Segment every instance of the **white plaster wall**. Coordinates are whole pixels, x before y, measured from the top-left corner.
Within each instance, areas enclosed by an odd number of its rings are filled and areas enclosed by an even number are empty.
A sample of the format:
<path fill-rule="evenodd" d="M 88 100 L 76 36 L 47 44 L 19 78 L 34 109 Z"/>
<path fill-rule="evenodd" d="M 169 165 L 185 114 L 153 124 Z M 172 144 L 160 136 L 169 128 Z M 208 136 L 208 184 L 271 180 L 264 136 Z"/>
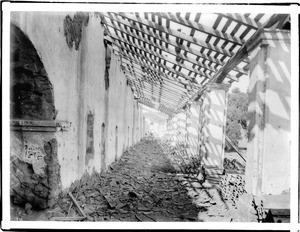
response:
<path fill-rule="evenodd" d="M 104 121 L 104 100 L 105 48 L 103 42 L 103 29 L 98 18 L 92 13 L 89 14 L 89 21 L 87 27 L 83 26 L 82 31 L 82 39 L 78 50 L 68 48 L 64 34 L 63 21 L 68 14 L 73 18 L 74 12 L 11 12 L 11 21 L 19 27 L 29 38 L 34 45 L 43 63 L 49 79 L 53 86 L 55 106 L 58 112 L 56 120 L 68 121 L 72 124 L 68 132 L 57 132 L 56 135 L 58 142 L 58 157 L 61 168 L 61 179 L 63 188 L 67 188 L 73 181 L 80 178 L 86 170 L 90 173 L 94 170 L 101 172 L 101 154 L 100 149 L 101 129 L 101 125 Z M 132 132 L 132 118 L 133 94 L 129 86 L 126 86 L 126 80 L 124 75 L 119 68 L 119 62 L 116 57 L 112 55 L 110 71 L 109 116 L 107 143 L 107 166 L 115 160 L 115 126 L 119 127 L 118 150 L 120 156 L 127 139 L 123 136 L 128 124 Z M 86 165 L 87 116 L 91 112 L 94 116 L 94 157 Z M 129 133 L 130 146 L 132 144 L 131 132 Z"/>

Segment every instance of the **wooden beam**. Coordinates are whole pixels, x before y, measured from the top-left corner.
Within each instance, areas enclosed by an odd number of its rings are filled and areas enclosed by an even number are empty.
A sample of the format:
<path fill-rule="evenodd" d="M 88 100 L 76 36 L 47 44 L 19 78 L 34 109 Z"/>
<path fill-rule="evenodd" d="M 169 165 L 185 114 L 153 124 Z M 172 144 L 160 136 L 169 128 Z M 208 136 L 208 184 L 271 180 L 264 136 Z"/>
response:
<path fill-rule="evenodd" d="M 169 85 L 162 84 L 162 86 L 166 92 L 175 94 L 176 95 L 182 96 L 183 93 L 185 96 L 190 97 L 192 93 L 190 93 L 185 90 L 174 90 L 173 86 L 171 87 L 167 86 Z M 125 75 L 129 78 L 135 81 L 137 81 L 137 76 L 139 79 L 139 76 L 137 75 L 133 77 L 132 78 L 132 74 L 127 71 L 126 71 Z M 147 86 L 152 85 L 152 83 L 144 82 L 142 88 L 146 87 Z M 154 84 L 155 88 L 156 87 L 158 86 Z M 182 94 L 180 94 L 181 92 Z M 130 76 L 127 76 L 128 75 Z"/>
<path fill-rule="evenodd" d="M 244 161 L 245 163 L 246 161 L 246 160 L 243 155 L 242 153 L 236 145 L 235 147 L 235 145 L 231 139 L 227 136 L 225 136 L 225 140 L 229 143 L 240 156 Z"/>
<path fill-rule="evenodd" d="M 161 72 L 159 70 L 155 69 L 152 67 L 148 65 L 146 65 L 143 63 L 137 60 L 137 58 L 131 57 L 132 58 L 122 55 L 123 58 L 131 61 L 134 62 L 142 67 L 149 69 L 154 72 L 161 74 Z M 202 85 L 196 84 L 185 79 L 187 82 L 188 83 L 183 83 L 182 80 L 178 79 L 173 79 L 176 81 L 181 83 L 185 85 L 189 85 L 190 87 L 194 89 L 198 89 L 202 87 L 200 86 Z M 168 77 L 168 74 L 164 73 L 165 77 L 167 75 Z M 167 78 L 171 79 L 170 77 Z M 166 70 L 168 70 L 167 68 Z"/>
<path fill-rule="evenodd" d="M 149 58 L 147 58 L 140 53 L 139 56 L 148 61 L 166 70 L 184 78 L 192 82 L 192 85 L 199 85 L 200 88 L 202 86 L 197 83 L 196 83 L 194 79 L 172 68 L 157 62 Z M 111 34 L 112 37 L 120 41 L 129 45 L 129 46 L 139 48 L 139 50 L 142 50 L 148 53 L 149 54 L 153 54 L 155 57 L 155 52 L 149 52 L 151 51 L 145 48 L 141 48 L 140 46 L 129 41 L 124 38 L 119 37 L 121 36 Z M 195 74 L 202 75 L 200 74 L 205 75 L 206 78 L 212 78 L 212 77 L 200 71 L 193 69 L 192 73 L 193 72 L 199 72 Z M 176 65 L 180 65 L 176 62 L 168 60 L 164 57 L 160 55 L 159 54 L 159 58 L 168 62 L 171 63 L 171 62 Z M 117 46 L 121 47 L 123 50 L 127 50 L 119 43 Z M 135 53 L 127 49 L 130 53 L 134 54 Z M 190 69 L 186 68 L 188 71 L 192 71 Z"/>
<path fill-rule="evenodd" d="M 178 84 L 178 82 L 173 82 L 173 81 L 168 79 L 162 78 L 164 84 L 168 83 L 168 84 L 172 85 L 170 87 L 178 91 L 183 91 L 189 93 L 195 92 L 191 89 L 187 89 L 184 87 Z M 136 73 L 134 74 L 142 74 L 140 75 L 135 75 L 136 79 L 137 78 L 143 79 L 143 81 L 150 82 L 148 83 L 153 83 L 153 81 L 149 79 L 144 79 L 144 76 L 147 77 L 147 75 L 145 75 L 145 74 L 141 72 L 136 72 L 141 70 L 136 67 L 134 67 Z M 125 70 L 126 70 L 129 68 L 127 67 Z M 129 72 L 131 74 L 129 70 L 126 72 Z M 149 74 L 148 75 L 149 77 Z M 148 81 L 149 80 L 151 81 Z"/>
<path fill-rule="evenodd" d="M 175 15 L 171 13 L 152 13 L 160 17 L 164 18 L 182 25 L 187 27 L 194 28 L 197 30 L 209 35 L 216 37 L 229 42 L 237 44 L 242 45 L 245 41 L 239 38 L 223 32 L 204 25 L 205 24 L 201 24 L 194 21 L 187 20 L 175 14 Z"/>
<path fill-rule="evenodd" d="M 276 15 L 272 15 L 267 22 L 264 23 L 262 27 L 257 30 L 251 37 L 239 50 L 216 74 L 213 79 L 214 80 L 210 80 L 210 83 L 214 82 L 218 83 L 222 83 L 225 77 L 227 72 L 230 72 L 234 66 L 237 66 L 247 55 L 248 57 L 248 52 L 254 47 L 261 33 L 265 27 L 267 27 L 265 28 L 271 27 L 280 21 L 285 20 L 288 15 L 285 15 L 280 14 Z M 203 88 L 190 98 L 189 101 L 193 101 L 199 97 L 205 89 L 205 85 L 204 88 Z M 184 105 L 180 105 L 178 109 L 182 108 L 183 106 Z"/>
<path fill-rule="evenodd" d="M 164 86 L 168 85 L 172 90 L 177 91 L 181 91 L 186 93 L 187 94 L 193 92 L 192 90 L 188 90 L 183 87 L 176 84 L 178 82 L 173 82 L 168 79 L 164 79 L 163 77 L 163 82 Z M 149 79 L 144 79 L 143 75 L 147 76 L 144 73 L 140 72 L 140 70 L 136 68 L 135 69 L 135 74 L 134 76 L 139 79 L 151 84 L 152 83 L 156 83 L 152 81 L 149 81 Z M 125 70 L 126 73 L 131 74 L 127 67 Z"/>
<path fill-rule="evenodd" d="M 257 29 L 262 27 L 262 24 L 259 22 L 252 19 L 248 17 L 246 17 L 242 14 L 236 14 L 238 13 L 233 14 L 231 13 L 228 13 L 224 14 L 218 14 L 228 19 L 229 20 L 234 21 L 247 27 L 249 27 L 256 30 Z"/>
<path fill-rule="evenodd" d="M 192 37 L 178 31 L 173 30 L 169 28 L 167 28 L 151 21 L 140 17 L 136 17 L 136 16 L 129 13 L 119 12 L 118 13 L 114 13 L 134 22 L 135 22 L 141 25 L 141 24 L 147 27 L 166 33 L 175 37 L 186 41 L 205 48 L 225 55 L 230 57 L 234 54 L 225 49 L 215 46 L 207 43 L 194 37 Z"/>
<path fill-rule="evenodd" d="M 179 92 L 175 92 L 171 90 L 166 88 L 167 87 L 163 87 L 164 91 L 164 93 L 163 94 L 169 97 L 170 97 L 171 100 L 173 100 L 177 98 L 180 98 L 184 96 L 188 98 L 191 96 L 182 93 L 181 95 Z M 141 85 L 140 89 L 141 91 L 148 90 L 150 91 L 151 89 L 151 87 L 150 87 L 145 84 L 145 87 L 142 87 Z M 157 88 L 155 85 L 155 90 L 153 90 L 157 93 L 161 92 L 159 91 L 161 90 L 157 90 Z M 134 79 L 130 78 L 131 80 L 137 82 Z"/>
<path fill-rule="evenodd" d="M 275 24 L 278 20 L 279 21 L 283 19 L 281 18 L 285 16 L 275 15 L 273 15 L 265 24 L 254 33 L 251 37 L 238 51 L 234 56 L 230 58 L 226 64 L 217 72 L 211 81 L 211 82 L 215 82 L 219 83 L 223 82 L 223 81 L 228 73 L 235 67 L 244 59 L 248 56 L 248 52 L 251 47 L 253 46 L 253 42 L 255 42 L 260 35 L 263 30 L 266 26 Z"/>
<path fill-rule="evenodd" d="M 170 98 L 164 96 L 164 97 L 161 98 L 161 102 L 163 102 L 169 105 L 175 106 L 173 107 L 175 108 L 177 107 L 179 102 L 181 101 L 177 100 L 179 101 L 170 101 Z M 151 93 L 152 92 L 146 91 L 144 93 L 145 98 L 146 97 L 153 97 Z M 152 100 L 159 103 L 158 99 L 160 98 L 157 96 L 155 96 L 155 99 L 157 100 Z"/>
<path fill-rule="evenodd" d="M 122 55 L 122 59 L 123 59 L 133 62 L 137 64 L 141 67 L 147 68 L 149 68 L 148 67 L 142 64 L 138 61 L 135 59 L 130 58 L 126 56 Z M 186 86 L 190 86 L 192 90 L 193 89 L 197 89 L 200 87 L 192 87 L 195 86 L 187 81 L 187 83 L 185 83 L 181 80 L 177 79 L 174 78 L 174 82 L 175 81 L 182 84 L 182 85 Z M 159 73 L 157 74 L 162 75 L 164 76 L 170 80 L 172 80 L 173 76 L 171 79 L 168 74 L 164 73 L 162 74 L 159 70 L 155 70 L 155 69 L 150 68 L 149 69 L 155 73 Z M 146 75 L 146 74 L 147 73 L 143 74 Z M 141 69 L 142 71 L 142 68 Z"/>
<path fill-rule="evenodd" d="M 175 91 L 175 90 L 170 88 L 165 85 L 163 87 L 164 91 L 166 91 L 168 93 L 175 95 L 175 96 L 180 95 L 181 97 L 181 95 L 185 95 L 187 97 L 191 97 L 191 94 L 189 94 L 185 92 L 182 91 L 182 94 L 180 94 L 180 92 L 179 91 Z M 135 79 L 129 76 L 128 78 L 129 78 L 136 81 Z M 141 88 L 146 88 L 142 86 Z M 145 86 L 146 86 L 145 82 L 144 85 Z"/>
<path fill-rule="evenodd" d="M 218 71 L 214 68 L 208 66 L 203 63 L 198 62 L 200 61 L 193 60 L 187 57 L 185 57 L 181 54 L 171 50 L 158 43 L 155 43 L 149 40 L 145 37 L 146 38 L 143 38 L 135 33 L 136 32 L 130 32 L 126 29 L 121 28 L 113 23 L 111 23 L 107 22 L 107 25 L 137 40 L 142 43 L 145 42 L 150 45 L 163 51 L 170 54 L 176 58 L 177 57 L 182 60 L 186 61 L 199 66 L 210 71 L 214 72 Z M 203 71 L 188 67 L 183 63 L 170 59 L 156 52 L 145 47 L 140 46 L 136 42 L 135 44 L 123 37 L 123 38 L 115 34 L 111 34 L 112 37 L 133 47 L 138 48 L 142 51 L 149 54 L 173 64 L 181 67 L 187 70 L 187 71 L 195 73 L 197 75 L 203 76 L 207 78 L 211 78 L 211 76 Z M 149 62 L 152 62 L 157 64 L 157 61 L 148 58 Z"/>
<path fill-rule="evenodd" d="M 160 41 L 158 45 L 156 46 L 162 50 L 167 52 L 171 51 L 165 46 L 163 46 L 163 43 L 170 45 L 176 48 L 179 48 L 183 50 L 185 54 L 189 53 L 197 57 L 199 57 L 195 60 L 197 63 L 193 62 L 192 58 L 188 60 L 186 55 L 184 57 L 180 54 L 177 55 L 182 59 L 183 59 L 187 60 L 187 61 L 200 66 L 207 69 L 209 68 L 203 64 L 205 63 L 203 62 L 198 63 L 198 59 L 201 58 L 205 60 L 207 60 L 221 66 L 225 64 L 225 62 L 214 57 L 198 51 L 187 46 L 186 45 L 174 42 L 160 34 L 155 33 L 149 30 L 146 30 L 141 27 L 142 28 L 138 28 L 135 23 L 134 25 L 132 22 L 120 19 L 118 15 L 115 15 L 111 13 L 103 13 L 103 16 L 124 25 L 125 26 L 130 28 L 140 34 L 149 36 L 154 39 Z M 234 69 L 235 71 L 244 73 L 244 70 L 240 69 L 238 67 Z M 246 58 L 245 62 L 249 64 L 249 62 Z M 108 22 L 106 19 L 106 23 Z"/>

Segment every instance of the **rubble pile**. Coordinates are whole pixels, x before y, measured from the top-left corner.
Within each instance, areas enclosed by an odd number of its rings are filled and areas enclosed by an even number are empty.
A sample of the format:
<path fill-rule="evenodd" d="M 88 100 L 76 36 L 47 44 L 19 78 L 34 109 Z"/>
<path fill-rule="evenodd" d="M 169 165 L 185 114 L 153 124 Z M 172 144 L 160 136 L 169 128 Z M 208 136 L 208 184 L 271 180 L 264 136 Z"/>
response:
<path fill-rule="evenodd" d="M 241 164 L 238 160 L 234 159 L 230 159 L 225 157 L 224 160 L 224 161 L 223 165 L 224 169 L 240 172 L 244 173 L 245 171 L 245 165 Z"/>
<path fill-rule="evenodd" d="M 198 208 L 192 203 L 191 199 L 187 194 L 186 188 L 180 183 L 181 179 L 176 174 L 175 169 L 171 166 L 169 161 L 162 153 L 161 149 L 155 141 L 144 140 L 124 153 L 120 160 L 112 164 L 105 173 L 99 174 L 94 173 L 92 176 L 85 175 L 81 180 L 74 183 L 69 190 L 74 197 L 78 202 L 79 206 L 87 216 L 82 220 L 93 221 L 197 221 Z M 71 219 L 82 219 L 79 211 L 68 194 L 64 192 L 54 209 L 54 213 L 48 218 L 58 220 L 67 217 Z"/>
<path fill-rule="evenodd" d="M 235 206 L 240 196 L 245 193 L 245 181 L 243 176 L 238 174 L 229 174 L 227 173 L 221 177 L 220 186 L 223 198 L 230 204 L 233 206 Z"/>
<path fill-rule="evenodd" d="M 109 166 L 106 171 L 100 174 L 95 172 L 91 175 L 86 174 L 79 180 L 74 182 L 69 189 L 60 194 L 58 202 L 52 207 L 33 219 L 35 220 L 72 221 L 128 221 L 157 222 L 161 221 L 165 222 L 172 221 L 212 221 L 216 222 L 223 221 L 229 222 L 234 220 L 234 219 L 220 188 L 216 185 L 209 187 L 205 187 L 197 174 L 190 174 L 180 173 L 172 164 L 172 162 L 164 152 L 159 141 L 151 139 L 144 139 L 141 142 L 127 150 L 118 161 Z M 223 181 L 223 188 L 226 189 L 226 184 L 230 184 L 231 179 L 228 178 Z M 238 188 L 238 184 L 225 191 L 233 192 L 232 188 Z M 24 216 L 21 220 L 27 220 Z"/>

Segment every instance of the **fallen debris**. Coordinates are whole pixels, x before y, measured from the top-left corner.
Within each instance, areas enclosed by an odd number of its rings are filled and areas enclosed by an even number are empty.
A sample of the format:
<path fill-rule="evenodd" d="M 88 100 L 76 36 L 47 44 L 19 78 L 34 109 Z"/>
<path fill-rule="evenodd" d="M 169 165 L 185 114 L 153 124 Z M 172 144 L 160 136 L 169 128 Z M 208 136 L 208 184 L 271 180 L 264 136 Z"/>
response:
<path fill-rule="evenodd" d="M 71 192 L 68 192 L 69 195 L 73 201 L 77 208 L 84 218 L 86 218 L 86 215 L 79 205 L 79 204 L 74 197 Z"/>

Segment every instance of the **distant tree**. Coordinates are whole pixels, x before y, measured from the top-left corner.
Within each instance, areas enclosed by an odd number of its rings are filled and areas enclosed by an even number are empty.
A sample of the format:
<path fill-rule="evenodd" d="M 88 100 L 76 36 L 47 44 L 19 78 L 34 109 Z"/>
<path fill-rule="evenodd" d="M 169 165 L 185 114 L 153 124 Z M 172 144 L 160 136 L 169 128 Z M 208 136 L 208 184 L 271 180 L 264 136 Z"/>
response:
<path fill-rule="evenodd" d="M 246 93 L 242 93 L 239 88 L 232 89 L 232 93 L 229 93 L 227 107 L 226 133 L 227 136 L 237 145 L 239 140 L 241 139 L 241 126 L 243 129 L 247 129 L 247 120 L 248 100 L 248 96 Z"/>

